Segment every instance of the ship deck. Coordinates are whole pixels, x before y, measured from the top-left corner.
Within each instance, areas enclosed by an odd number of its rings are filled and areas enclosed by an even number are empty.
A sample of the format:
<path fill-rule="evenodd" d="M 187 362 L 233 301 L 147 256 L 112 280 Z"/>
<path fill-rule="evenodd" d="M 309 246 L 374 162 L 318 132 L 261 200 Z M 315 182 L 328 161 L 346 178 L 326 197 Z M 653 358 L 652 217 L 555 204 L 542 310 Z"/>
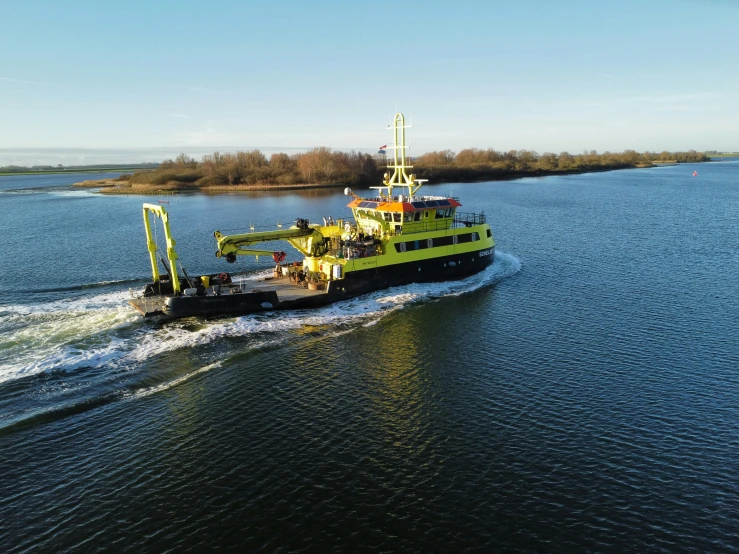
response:
<path fill-rule="evenodd" d="M 225 296 L 236 296 L 273 291 L 277 294 L 280 305 L 285 304 L 289 305 L 297 301 L 328 294 L 326 290 L 313 290 L 305 286 L 296 284 L 285 277 L 269 277 L 257 280 L 253 279 L 243 279 L 237 278 L 229 284 L 206 288 L 204 297 Z M 162 296 L 137 297 L 129 300 L 129 304 L 146 317 L 167 314 L 167 306 L 166 301 L 173 295 L 160 295 Z"/>
<path fill-rule="evenodd" d="M 288 302 L 314 296 L 318 296 L 327 294 L 327 290 L 313 290 L 296 284 L 284 277 L 282 278 L 272 278 L 258 281 L 248 280 L 233 283 L 230 286 L 240 287 L 244 293 L 254 292 L 273 291 L 277 293 L 280 302 Z"/>

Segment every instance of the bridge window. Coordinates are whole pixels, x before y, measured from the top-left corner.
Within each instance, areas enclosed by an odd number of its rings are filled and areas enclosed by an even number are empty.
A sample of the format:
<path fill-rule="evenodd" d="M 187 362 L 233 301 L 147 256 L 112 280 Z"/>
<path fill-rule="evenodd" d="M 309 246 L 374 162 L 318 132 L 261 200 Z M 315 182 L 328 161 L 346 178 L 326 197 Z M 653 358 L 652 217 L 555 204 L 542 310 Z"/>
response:
<path fill-rule="evenodd" d="M 454 210 L 450 207 L 445 210 L 445 217 L 448 218 L 452 216 L 452 211 Z"/>
<path fill-rule="evenodd" d="M 413 213 L 411 212 L 405 212 L 404 215 L 404 222 L 408 223 L 413 221 Z"/>
<path fill-rule="evenodd" d="M 437 209 L 435 218 L 438 219 L 444 218 L 445 210 L 443 209 Z"/>
<path fill-rule="evenodd" d="M 388 212 L 383 212 L 385 222 L 386 221 L 392 221 L 392 214 Z"/>
<path fill-rule="evenodd" d="M 393 218 L 394 222 L 401 222 L 401 213 L 397 212 L 396 212 L 394 213 L 393 214 Z"/>
<path fill-rule="evenodd" d="M 416 213 L 415 211 L 414 221 L 418 222 L 419 220 L 420 222 L 421 218 L 422 212 L 418 211 Z"/>

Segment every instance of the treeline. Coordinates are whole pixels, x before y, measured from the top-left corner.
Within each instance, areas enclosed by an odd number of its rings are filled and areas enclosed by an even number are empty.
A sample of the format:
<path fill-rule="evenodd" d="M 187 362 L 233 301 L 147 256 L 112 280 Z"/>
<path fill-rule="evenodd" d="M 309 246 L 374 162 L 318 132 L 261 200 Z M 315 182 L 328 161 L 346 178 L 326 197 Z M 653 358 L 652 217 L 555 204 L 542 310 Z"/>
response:
<path fill-rule="evenodd" d="M 263 153 L 256 150 L 222 154 L 218 152 L 205 156 L 198 162 L 185 154 L 180 154 L 175 160 L 165 160 L 156 171 L 134 173 L 131 179 L 132 183 L 157 185 L 188 184 L 198 187 L 250 185 L 287 185 L 308 184 L 331 185 L 347 184 L 360 186 L 375 184 L 379 173 L 376 161 L 372 155 L 354 152 L 347 153 L 319 147 L 304 153 L 290 155 L 282 153 L 272 154 L 268 160 Z"/>
<path fill-rule="evenodd" d="M 561 173 L 575 173 L 651 166 L 658 163 L 689 163 L 710 161 L 710 157 L 695 151 L 682 152 L 640 153 L 630 150 L 619 153 L 606 152 L 599 154 L 594 150 L 575 155 L 564 152 L 559 154 L 549 153 L 539 154 L 534 151 L 524 150 L 501 152 L 490 149 L 465 149 L 456 154 L 450 150 L 429 152 L 415 159 L 414 164 L 418 172 L 433 180 L 466 180 L 499 179 L 521 176 L 554 174 Z"/>
<path fill-rule="evenodd" d="M 133 173 L 130 179 L 132 184 L 192 188 L 250 185 L 284 186 L 310 184 L 326 186 L 343 185 L 370 186 L 380 183 L 387 164 L 383 157 L 354 152 L 347 153 L 321 147 L 293 155 L 281 153 L 272 154 L 269 159 L 259 150 L 207 155 L 199 162 L 185 154 L 161 163 L 155 171 Z M 620 153 L 605 152 L 600 154 L 594 151 L 573 155 L 566 152 L 541 154 L 528 150 L 501 152 L 490 149 L 465 149 L 456 154 L 449 150 L 430 152 L 413 159 L 416 174 L 437 182 L 454 180 L 461 181 L 502 179 L 522 176 L 570 173 L 650 166 L 656 163 L 681 163 L 710 161 L 709 157 L 695 151 L 672 153 L 640 153 L 630 150 Z"/>

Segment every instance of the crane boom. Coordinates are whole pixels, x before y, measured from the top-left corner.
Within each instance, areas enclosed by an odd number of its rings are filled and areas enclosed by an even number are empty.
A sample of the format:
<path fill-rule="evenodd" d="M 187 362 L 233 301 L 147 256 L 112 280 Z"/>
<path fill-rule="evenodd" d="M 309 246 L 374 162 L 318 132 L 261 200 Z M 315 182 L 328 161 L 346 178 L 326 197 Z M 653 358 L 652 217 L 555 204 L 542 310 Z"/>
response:
<path fill-rule="evenodd" d="M 143 216 L 147 241 L 147 247 L 149 252 L 154 283 L 158 283 L 160 279 L 156 255 L 157 249 L 156 239 L 152 236 L 152 229 L 148 214 L 151 213 L 162 220 L 165 236 L 167 257 L 170 263 L 170 272 L 174 293 L 180 292 L 180 284 L 176 267 L 176 263 L 178 256 L 175 250 L 176 242 L 172 236 L 169 225 L 169 216 L 163 206 L 145 203 L 143 205 Z"/>
<path fill-rule="evenodd" d="M 294 226 L 288 229 L 230 235 L 222 235 L 218 230 L 214 233 L 217 243 L 218 249 L 215 257 L 224 257 L 228 260 L 235 259 L 235 255 L 271 255 L 273 251 L 251 249 L 247 247 L 261 243 L 279 240 L 286 240 L 304 255 L 309 256 L 321 255 L 324 244 L 324 236 L 320 231 L 320 226 L 314 225 L 300 227 Z"/>

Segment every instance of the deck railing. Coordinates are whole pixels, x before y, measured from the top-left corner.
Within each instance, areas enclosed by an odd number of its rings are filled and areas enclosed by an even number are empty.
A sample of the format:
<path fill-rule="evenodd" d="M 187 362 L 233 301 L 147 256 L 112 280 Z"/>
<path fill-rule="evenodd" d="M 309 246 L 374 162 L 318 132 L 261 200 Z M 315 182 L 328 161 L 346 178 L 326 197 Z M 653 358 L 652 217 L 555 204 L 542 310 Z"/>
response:
<path fill-rule="evenodd" d="M 484 213 L 470 213 L 456 212 L 454 219 L 454 224 L 463 225 L 467 227 L 475 225 L 486 224 L 486 217 Z"/>

